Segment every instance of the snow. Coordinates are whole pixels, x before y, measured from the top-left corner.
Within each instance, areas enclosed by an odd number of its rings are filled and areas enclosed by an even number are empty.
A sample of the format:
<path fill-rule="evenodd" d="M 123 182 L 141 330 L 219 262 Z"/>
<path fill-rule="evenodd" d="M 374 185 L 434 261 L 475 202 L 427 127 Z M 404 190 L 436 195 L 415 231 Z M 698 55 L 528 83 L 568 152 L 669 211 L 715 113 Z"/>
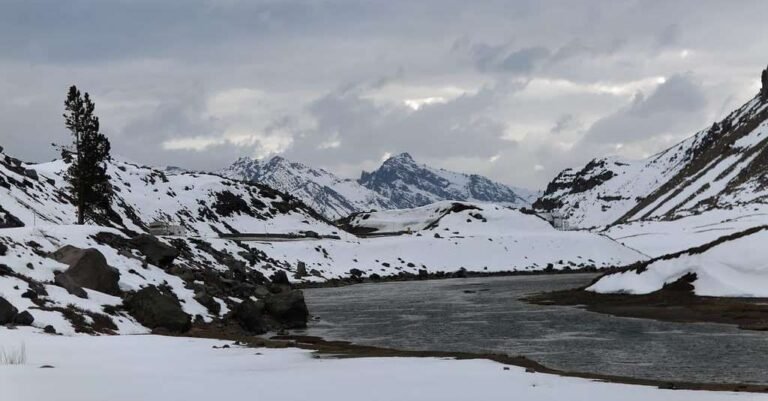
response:
<path fill-rule="evenodd" d="M 374 229 L 381 233 L 410 232 L 403 235 L 363 238 L 346 235 L 340 240 L 327 240 L 311 242 L 286 242 L 266 244 L 261 249 L 273 257 L 283 260 L 305 262 L 308 269 L 317 269 L 325 278 L 344 277 L 352 267 L 370 274 L 386 275 L 401 272 L 416 273 L 420 270 L 452 272 L 462 268 L 472 271 L 511 271 L 542 270 L 550 264 L 556 269 L 584 266 L 606 267 L 627 264 L 646 259 L 642 254 L 619 244 L 605 236 L 583 231 L 558 231 L 538 216 L 526 214 L 503 205 L 470 203 L 466 202 L 457 203 L 471 208 L 452 213 L 451 208 L 457 202 L 439 202 L 435 204 L 417 208 L 357 214 L 352 220 L 351 226 Z"/>
<path fill-rule="evenodd" d="M 647 159 L 632 161 L 611 157 L 593 160 L 580 171 L 566 170 L 554 179 L 542 200 L 567 220 L 570 228 L 602 228 L 619 223 L 656 219 L 672 219 L 712 209 L 734 207 L 763 200 L 768 196 L 768 188 L 764 185 L 760 166 L 755 166 L 766 150 L 766 122 L 759 120 L 768 105 L 758 95 L 712 128 L 703 130 L 672 147 Z M 707 151 L 714 147 L 718 152 Z"/>
<path fill-rule="evenodd" d="M 676 258 L 655 261 L 649 264 L 646 270 L 640 273 L 632 271 L 607 275 L 587 289 L 600 293 L 615 293 L 646 294 L 661 289 L 665 283 L 671 283 L 687 273 L 695 273 L 698 277 L 693 283 L 696 295 L 727 297 L 768 297 L 768 250 L 765 246 L 768 241 L 768 231 L 763 230 L 746 236 L 721 243 L 699 254 L 685 253 Z"/>
<path fill-rule="evenodd" d="M 768 224 L 768 205 L 755 204 L 734 207 L 729 209 L 715 209 L 673 220 L 650 220 L 638 221 L 612 226 L 601 232 L 622 244 L 652 257 L 683 251 L 687 249 L 705 244 L 725 235 Z"/>
<path fill-rule="evenodd" d="M 355 358 L 349 359 L 315 358 L 311 351 L 292 348 L 280 349 L 233 347 L 225 349 L 212 347 L 225 345 L 224 341 L 148 335 L 87 337 L 49 336 L 27 329 L 9 330 L 0 327 L 0 346 L 11 349 L 24 344 L 28 357 L 23 365 L 0 365 L 0 389 L 3 400 L 24 401 L 136 401 L 153 401 L 235 399 L 249 398 L 275 401 L 336 400 L 402 401 L 501 400 L 516 399 L 530 401 L 558 400 L 621 401 L 663 400 L 667 401 L 762 400 L 768 399 L 764 394 L 663 390 L 654 387 L 616 384 L 536 373 L 528 373 L 522 368 L 502 365 L 488 360 L 461 360 L 430 358 Z M 54 368 L 41 369 L 43 364 Z"/>

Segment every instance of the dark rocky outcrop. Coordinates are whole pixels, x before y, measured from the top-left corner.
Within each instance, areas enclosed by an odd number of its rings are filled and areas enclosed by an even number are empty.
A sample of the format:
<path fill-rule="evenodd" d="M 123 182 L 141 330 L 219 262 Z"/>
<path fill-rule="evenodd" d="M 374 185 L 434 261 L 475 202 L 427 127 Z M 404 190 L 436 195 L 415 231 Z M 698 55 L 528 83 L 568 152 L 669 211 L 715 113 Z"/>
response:
<path fill-rule="evenodd" d="M 140 234 L 130 239 L 129 244 L 146 256 L 148 262 L 159 267 L 167 267 L 171 265 L 175 258 L 179 256 L 179 252 L 176 248 L 166 244 L 161 241 L 155 236 L 147 234 Z"/>
<path fill-rule="evenodd" d="M 191 319 L 189 315 L 184 312 L 178 300 L 173 296 L 165 293 L 153 285 L 140 290 L 137 292 L 126 297 L 124 304 L 125 307 L 133 317 L 143 325 L 152 329 L 164 329 L 174 332 L 182 333 L 188 331 L 191 326 Z"/>
<path fill-rule="evenodd" d="M 13 322 L 17 325 L 22 326 L 27 326 L 31 325 L 34 321 L 34 317 L 27 311 L 24 311 L 16 315 Z"/>
<path fill-rule="evenodd" d="M 8 324 L 13 323 L 19 311 L 9 302 L 5 299 L 0 296 L 0 325 Z"/>
<path fill-rule="evenodd" d="M 246 299 L 235 307 L 233 311 L 232 316 L 237 323 L 246 331 L 256 334 L 262 334 L 267 331 L 268 327 L 264 314 L 265 309 L 265 305 L 263 301 L 254 301 L 250 299 Z"/>
<path fill-rule="evenodd" d="M 278 323 L 280 327 L 288 329 L 301 328 L 305 328 L 309 314 L 302 291 L 298 290 L 289 290 L 266 297 L 264 301 L 268 315 Z"/>
<path fill-rule="evenodd" d="M 59 286 L 67 290 L 71 294 L 84 299 L 88 298 L 87 292 L 80 286 L 76 283 L 72 277 L 64 273 L 60 273 L 55 275 L 54 279 L 54 283 Z"/>
<path fill-rule="evenodd" d="M 118 270 L 108 265 L 105 257 L 101 252 L 93 248 L 83 249 L 68 245 L 61 248 L 54 253 L 52 257 L 59 262 L 69 265 L 69 268 L 56 276 L 55 282 L 72 293 L 75 286 L 82 287 L 113 295 L 120 295 L 119 282 L 120 274 Z"/>

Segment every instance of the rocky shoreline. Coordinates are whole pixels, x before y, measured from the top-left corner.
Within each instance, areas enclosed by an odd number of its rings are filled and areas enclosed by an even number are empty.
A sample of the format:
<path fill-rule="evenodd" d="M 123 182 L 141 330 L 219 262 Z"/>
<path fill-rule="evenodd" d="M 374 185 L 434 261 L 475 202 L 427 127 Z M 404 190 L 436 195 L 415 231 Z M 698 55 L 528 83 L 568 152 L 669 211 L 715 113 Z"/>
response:
<path fill-rule="evenodd" d="M 524 356 L 513 356 L 491 353 L 452 352 L 442 351 L 415 351 L 354 344 L 346 341 L 329 341 L 318 337 L 298 335 L 277 335 L 269 337 L 252 336 L 244 333 L 236 327 L 230 326 L 224 327 L 212 325 L 196 325 L 187 333 L 179 336 L 201 338 L 209 338 L 233 341 L 233 345 L 256 347 L 279 348 L 291 347 L 314 351 L 317 358 L 356 358 L 407 357 L 430 358 L 447 358 L 459 360 L 482 359 L 493 361 L 505 365 L 521 367 L 531 374 L 539 373 L 622 384 L 649 386 L 670 390 L 693 390 L 737 392 L 768 393 L 768 385 L 729 383 L 703 383 L 679 381 L 669 381 L 560 370 L 547 367 Z"/>
<path fill-rule="evenodd" d="M 661 290 L 648 294 L 639 295 L 623 294 L 601 294 L 585 290 L 588 286 L 580 288 L 538 294 L 521 299 L 532 304 L 578 306 L 590 311 L 623 317 L 641 318 L 684 323 L 715 323 L 735 325 L 740 329 L 762 331 L 768 330 L 768 298 L 736 298 L 696 296 L 691 283 L 695 278 L 687 274 L 675 282 L 665 285 Z"/>
<path fill-rule="evenodd" d="M 530 271 L 505 271 L 487 272 L 479 271 L 459 270 L 455 272 L 426 272 L 418 274 L 414 274 L 406 272 L 401 272 L 397 274 L 381 276 L 378 275 L 365 277 L 352 275 L 344 279 L 335 278 L 320 282 L 310 282 L 292 283 L 292 287 L 297 289 L 341 287 L 350 285 L 416 281 L 437 280 L 461 278 L 473 278 L 496 277 L 550 275 L 569 274 L 593 274 L 603 271 L 597 268 L 589 267 L 588 268 L 570 269 L 560 269 L 562 270 L 549 269 Z"/>

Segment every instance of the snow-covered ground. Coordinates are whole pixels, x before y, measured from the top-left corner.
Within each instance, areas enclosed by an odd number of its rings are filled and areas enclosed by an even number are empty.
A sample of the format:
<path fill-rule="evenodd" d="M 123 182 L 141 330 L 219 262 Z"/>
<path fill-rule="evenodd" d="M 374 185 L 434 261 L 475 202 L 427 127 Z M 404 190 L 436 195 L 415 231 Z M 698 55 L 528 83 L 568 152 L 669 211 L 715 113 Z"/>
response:
<path fill-rule="evenodd" d="M 502 365 L 488 360 L 461 360 L 426 358 L 370 358 L 338 359 L 314 358 L 311 351 L 292 348 L 280 349 L 233 347 L 224 349 L 212 347 L 224 345 L 224 341 L 148 335 L 118 336 L 55 336 L 39 334 L 31 329 L 10 330 L 0 327 L 0 346 L 9 351 L 24 345 L 27 355 L 26 363 L 19 365 L 0 365 L 0 398 L 5 401 L 180 401 L 244 399 L 279 401 L 288 400 L 448 401 L 452 400 L 601 401 L 676 401 L 767 400 L 768 395 L 760 394 L 667 390 L 651 387 L 607 383 L 535 373 L 526 373 L 523 368 Z M 54 368 L 40 368 L 47 364 Z"/>
<path fill-rule="evenodd" d="M 541 270 L 551 264 L 554 269 L 585 267 L 606 267 L 629 264 L 647 258 L 640 253 L 598 234 L 582 231 L 558 231 L 543 219 L 503 205 L 462 202 L 440 202 L 419 208 L 363 213 L 354 216 L 349 223 L 352 228 L 379 233 L 408 232 L 404 235 L 375 238 L 358 238 L 351 235 L 344 235 L 341 241 L 331 240 L 312 242 L 289 242 L 265 244 L 262 249 L 274 258 L 287 261 L 300 260 L 330 278 L 342 276 L 353 267 L 369 274 L 387 275 L 401 271 L 415 273 L 420 269 L 451 272 L 463 267 L 471 271 L 512 271 Z"/>
<path fill-rule="evenodd" d="M 674 220 L 650 220 L 638 221 L 612 226 L 602 232 L 620 243 L 653 257 L 674 253 L 705 244 L 723 236 L 731 234 L 751 228 L 768 224 L 768 205 L 758 204 L 739 205 L 729 209 L 716 209 Z"/>
<path fill-rule="evenodd" d="M 661 289 L 664 284 L 673 282 L 688 273 L 694 273 L 697 277 L 693 283 L 695 294 L 705 296 L 742 297 L 768 297 L 768 246 L 768 231 L 762 230 L 752 234 L 720 243 L 700 253 L 686 252 L 674 258 L 657 260 L 650 263 L 645 270 L 639 272 L 632 270 L 626 272 L 607 275 L 587 289 L 601 293 L 616 293 L 645 294 Z"/>

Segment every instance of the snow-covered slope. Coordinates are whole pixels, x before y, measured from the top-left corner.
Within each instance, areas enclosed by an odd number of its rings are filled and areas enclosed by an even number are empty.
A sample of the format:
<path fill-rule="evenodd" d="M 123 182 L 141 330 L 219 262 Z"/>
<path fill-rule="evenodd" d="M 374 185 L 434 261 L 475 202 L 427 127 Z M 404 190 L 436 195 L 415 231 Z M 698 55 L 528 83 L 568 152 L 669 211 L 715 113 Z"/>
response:
<path fill-rule="evenodd" d="M 711 242 L 723 236 L 739 232 L 754 227 L 768 224 L 768 205 L 758 204 L 747 204 L 725 209 L 714 209 L 697 214 L 673 220 L 642 220 L 610 226 L 602 233 L 627 246 L 653 257 L 679 252 Z"/>
<path fill-rule="evenodd" d="M 344 227 L 350 232 L 362 234 L 380 234 L 412 232 L 434 230 L 449 230 L 453 233 L 464 234 L 503 235 L 510 231 L 552 231 L 551 225 L 535 215 L 529 215 L 507 205 L 499 204 L 446 201 L 441 201 L 429 205 L 408 209 L 400 209 L 357 213 L 342 221 Z"/>
<path fill-rule="evenodd" d="M 593 160 L 579 171 L 565 170 L 549 184 L 544 195 L 533 204 L 539 210 L 554 211 L 566 218 L 572 227 L 587 228 L 643 220 L 669 220 L 701 213 L 708 210 L 729 208 L 752 203 L 763 204 L 768 197 L 768 99 L 762 90 L 757 96 L 719 122 L 667 150 L 642 161 L 628 161 L 611 158 Z"/>
<path fill-rule="evenodd" d="M 382 195 L 390 200 L 396 208 L 404 209 L 422 206 L 442 200 L 503 203 L 515 206 L 528 206 L 537 195 L 535 192 L 518 188 L 514 188 L 492 181 L 487 178 L 474 174 L 470 175 L 441 169 L 437 169 L 418 163 L 407 153 L 402 153 L 386 160 L 379 169 L 372 172 L 363 172 L 359 181 L 364 186 Z"/>
<path fill-rule="evenodd" d="M 19 310 L 30 312 L 37 327 L 51 325 L 59 332 L 70 333 L 76 330 L 124 333 L 147 332 L 147 328 L 119 308 L 123 301 L 121 297 L 87 289 L 82 294 L 64 289 L 55 277 L 70 267 L 54 259 L 54 252 L 68 245 L 81 249 L 94 248 L 103 255 L 107 263 L 119 273 L 118 290 L 124 295 L 148 286 L 164 288 L 180 302 L 185 313 L 206 321 L 222 316 L 241 300 L 254 295 L 257 286 L 268 284 L 267 277 L 280 270 L 294 272 L 297 266 L 276 260 L 249 245 L 218 238 L 219 233 L 255 232 L 296 233 L 311 231 L 320 234 L 333 234 L 339 231 L 301 202 L 264 186 L 248 184 L 208 174 L 182 174 L 169 177 L 157 170 L 119 161 L 109 162 L 108 169 L 115 192 L 111 213 L 95 225 L 75 226 L 75 208 L 70 202 L 61 176 L 66 167 L 62 160 L 30 166 L 0 152 L 0 296 Z M 186 228 L 186 236 L 162 239 L 145 247 L 131 242 L 156 219 Z M 163 247 L 175 248 L 177 254 L 171 266 L 152 257 L 153 252 L 164 252 Z M 95 323 L 107 321 L 112 324 L 90 327 Z"/>
<path fill-rule="evenodd" d="M 768 297 L 768 249 L 765 245 L 768 241 L 768 226 L 752 228 L 717 240 L 698 248 L 675 254 L 662 257 L 623 272 L 606 275 L 587 289 L 601 293 L 616 293 L 645 294 L 659 290 L 666 284 L 674 282 L 684 276 L 692 277 L 692 284 L 697 295 L 708 296 L 739 297 Z"/>
<path fill-rule="evenodd" d="M 605 236 L 584 231 L 558 231 L 538 216 L 524 213 L 504 205 L 460 202 L 442 202 L 419 208 L 368 213 L 364 212 L 351 216 L 346 223 L 350 230 L 361 234 L 380 234 L 361 238 L 348 234 L 338 241 L 326 240 L 317 242 L 314 248 L 295 242 L 272 243 L 264 251 L 277 259 L 302 261 L 326 278 L 345 276 L 352 268 L 362 271 L 365 275 L 409 273 L 417 274 L 421 269 L 433 274 L 440 271 L 450 273 L 463 268 L 470 271 L 490 272 L 509 271 L 532 271 L 550 269 L 600 268 L 628 264 L 647 259 L 643 255 L 616 242 Z"/>
<path fill-rule="evenodd" d="M 288 193 L 302 200 L 323 215 L 332 220 L 344 217 L 354 212 L 375 209 L 387 209 L 393 206 L 388 199 L 350 179 L 342 179 L 325 170 L 312 168 L 300 163 L 291 162 L 280 156 L 274 156 L 265 161 L 248 158 L 241 158 L 221 172 L 225 177 L 264 184 L 283 192 Z"/>
<path fill-rule="evenodd" d="M 559 232 L 537 217 L 524 214 L 505 205 L 445 202 L 415 210 L 376 213 L 372 221 L 399 221 L 403 228 L 412 228 L 413 234 L 382 238 L 359 238 L 333 225 L 301 201 L 263 185 L 234 180 L 211 174 L 187 173 L 168 175 L 159 170 L 113 159 L 107 166 L 115 192 L 111 213 L 92 225 L 74 226 L 75 214 L 62 177 L 66 164 L 62 161 L 31 165 L 0 154 L 0 296 L 20 310 L 30 312 L 37 327 L 51 325 L 61 332 L 86 331 L 132 333 L 148 331 L 121 306 L 128 295 L 148 286 L 162 288 L 179 301 L 186 314 L 206 322 L 224 316 L 246 298 L 262 298 L 270 276 L 283 270 L 292 281 L 317 281 L 349 277 L 353 271 L 383 276 L 410 273 L 468 270 L 483 271 L 531 270 L 616 266 L 641 260 L 645 257 L 605 237 L 587 232 Z M 55 252 L 68 245 L 81 249 L 94 248 L 104 256 L 105 262 L 119 273 L 117 296 L 88 289 L 81 295 L 65 290 L 57 275 L 69 267 L 53 258 Z M 155 239 L 148 250 L 135 242 L 155 220 L 184 227 L 185 234 Z M 222 238 L 219 234 L 295 234 L 310 232 L 338 238 L 320 239 L 314 236 L 291 242 L 272 242 L 262 238 L 241 242 Z M 152 257 L 153 251 L 165 247 L 177 250 L 172 262 L 162 263 Z M 404 219 L 413 219 L 415 226 L 403 223 Z"/>

